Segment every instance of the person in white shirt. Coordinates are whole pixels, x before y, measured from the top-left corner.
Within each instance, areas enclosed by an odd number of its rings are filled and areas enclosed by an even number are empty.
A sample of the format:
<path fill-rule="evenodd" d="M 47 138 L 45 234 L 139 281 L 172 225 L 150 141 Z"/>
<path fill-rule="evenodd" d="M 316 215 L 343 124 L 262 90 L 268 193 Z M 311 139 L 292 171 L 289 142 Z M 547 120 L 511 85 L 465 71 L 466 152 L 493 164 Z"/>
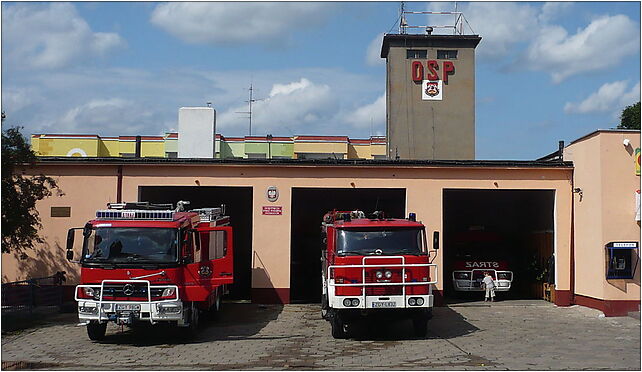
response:
<path fill-rule="evenodd" d="M 494 301 L 495 293 L 495 284 L 493 279 L 490 275 L 489 272 L 484 272 L 484 277 L 482 281 L 483 286 L 486 290 L 485 295 L 485 302 L 490 300 L 492 302 Z"/>

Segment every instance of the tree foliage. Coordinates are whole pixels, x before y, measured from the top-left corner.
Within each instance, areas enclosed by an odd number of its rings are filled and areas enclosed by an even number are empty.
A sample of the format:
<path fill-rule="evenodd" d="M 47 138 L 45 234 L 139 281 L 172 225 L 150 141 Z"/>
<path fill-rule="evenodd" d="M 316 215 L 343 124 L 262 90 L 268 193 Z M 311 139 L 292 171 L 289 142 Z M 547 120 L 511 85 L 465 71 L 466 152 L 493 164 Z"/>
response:
<path fill-rule="evenodd" d="M 38 231 L 41 226 L 41 221 L 36 206 L 36 202 L 52 195 L 52 191 L 56 190 L 58 195 L 62 195 L 55 180 L 42 174 L 33 176 L 24 174 L 24 167 L 36 162 L 36 156 L 25 139 L 20 132 L 21 127 L 12 127 L 2 131 L 1 168 L 2 186 L 1 184 L 2 221 L 1 231 L 2 237 L 2 252 L 15 252 L 24 258 L 26 249 L 32 249 L 35 243 L 42 243 L 43 239 L 38 235 Z"/>
<path fill-rule="evenodd" d="M 640 120 L 641 122 L 640 114 L 641 116 L 640 107 L 640 101 L 634 104 L 626 107 L 622 112 L 620 117 L 622 122 L 618 125 L 617 129 L 636 129 L 640 130 Z"/>

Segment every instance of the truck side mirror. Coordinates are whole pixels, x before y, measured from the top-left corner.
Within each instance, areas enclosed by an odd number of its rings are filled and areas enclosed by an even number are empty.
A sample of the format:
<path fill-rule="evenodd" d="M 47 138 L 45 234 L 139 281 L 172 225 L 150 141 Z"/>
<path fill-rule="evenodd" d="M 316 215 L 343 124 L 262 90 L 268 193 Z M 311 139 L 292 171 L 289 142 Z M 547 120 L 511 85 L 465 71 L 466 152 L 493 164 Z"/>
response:
<path fill-rule="evenodd" d="M 67 239 L 67 243 L 66 248 L 68 252 L 67 257 L 69 260 L 69 252 L 73 250 L 75 234 L 75 228 L 74 230 L 73 228 L 68 230 Z M 73 257 L 73 252 L 72 255 Z"/>
<path fill-rule="evenodd" d="M 434 231 L 433 234 L 433 248 L 434 250 L 438 250 L 439 248 L 439 231 Z"/>
<path fill-rule="evenodd" d="M 66 255 L 67 260 L 71 261 L 72 260 L 74 255 L 72 250 L 67 250 Z"/>

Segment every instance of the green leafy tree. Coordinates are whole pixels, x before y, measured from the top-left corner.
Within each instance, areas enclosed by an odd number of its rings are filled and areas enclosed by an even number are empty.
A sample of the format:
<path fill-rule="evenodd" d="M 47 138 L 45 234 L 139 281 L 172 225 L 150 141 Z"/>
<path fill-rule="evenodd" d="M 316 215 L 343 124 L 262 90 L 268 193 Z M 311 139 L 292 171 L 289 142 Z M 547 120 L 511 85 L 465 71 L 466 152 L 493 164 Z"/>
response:
<path fill-rule="evenodd" d="M 25 139 L 20 132 L 20 126 L 2 130 L 1 169 L 2 184 L 1 189 L 2 193 L 1 198 L 1 219 L 2 253 L 16 252 L 20 257 L 25 258 L 27 249 L 32 249 L 36 243 L 42 243 L 43 239 L 38 235 L 38 231 L 41 226 L 41 221 L 36 206 L 36 202 L 52 195 L 52 190 L 56 191 L 58 195 L 62 195 L 55 180 L 42 174 L 33 176 L 25 175 L 23 167 L 35 163 L 36 156 Z M 6 115 L 2 112 L 2 122 Z"/>
<path fill-rule="evenodd" d="M 622 122 L 618 125 L 617 129 L 636 129 L 640 130 L 641 115 L 640 110 L 640 101 L 634 104 L 626 107 L 622 112 L 620 117 Z"/>

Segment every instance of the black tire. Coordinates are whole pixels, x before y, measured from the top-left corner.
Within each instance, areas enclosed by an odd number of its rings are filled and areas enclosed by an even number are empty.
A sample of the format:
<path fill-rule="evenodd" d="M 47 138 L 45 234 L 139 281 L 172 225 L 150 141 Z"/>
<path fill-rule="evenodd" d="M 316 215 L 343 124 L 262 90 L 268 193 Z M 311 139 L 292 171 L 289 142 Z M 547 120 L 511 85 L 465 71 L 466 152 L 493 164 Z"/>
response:
<path fill-rule="evenodd" d="M 348 337 L 346 329 L 346 325 L 344 321 L 339 313 L 335 311 L 330 316 L 330 321 L 332 330 L 332 334 L 333 338 L 338 339 L 344 339 Z"/>
<path fill-rule="evenodd" d="M 418 316 L 414 318 L 413 319 L 413 327 L 414 335 L 418 337 L 424 337 L 427 335 L 427 331 L 428 317 L 425 315 L 421 315 L 423 316 Z"/>
<path fill-rule="evenodd" d="M 323 295 L 322 298 L 321 309 L 321 313 L 322 319 L 327 320 L 329 319 L 329 305 L 328 300 L 326 295 Z"/>
<path fill-rule="evenodd" d="M 189 324 L 181 329 L 181 333 L 184 338 L 189 339 L 193 338 L 197 335 L 199 328 L 200 317 L 199 316 L 199 311 L 196 307 L 192 309 L 188 310 L 190 312 L 189 317 Z"/>
<path fill-rule="evenodd" d="M 105 336 L 106 333 L 107 323 L 99 323 L 96 321 L 92 321 L 86 326 L 87 329 L 87 333 L 90 340 L 96 341 L 103 340 Z"/>

